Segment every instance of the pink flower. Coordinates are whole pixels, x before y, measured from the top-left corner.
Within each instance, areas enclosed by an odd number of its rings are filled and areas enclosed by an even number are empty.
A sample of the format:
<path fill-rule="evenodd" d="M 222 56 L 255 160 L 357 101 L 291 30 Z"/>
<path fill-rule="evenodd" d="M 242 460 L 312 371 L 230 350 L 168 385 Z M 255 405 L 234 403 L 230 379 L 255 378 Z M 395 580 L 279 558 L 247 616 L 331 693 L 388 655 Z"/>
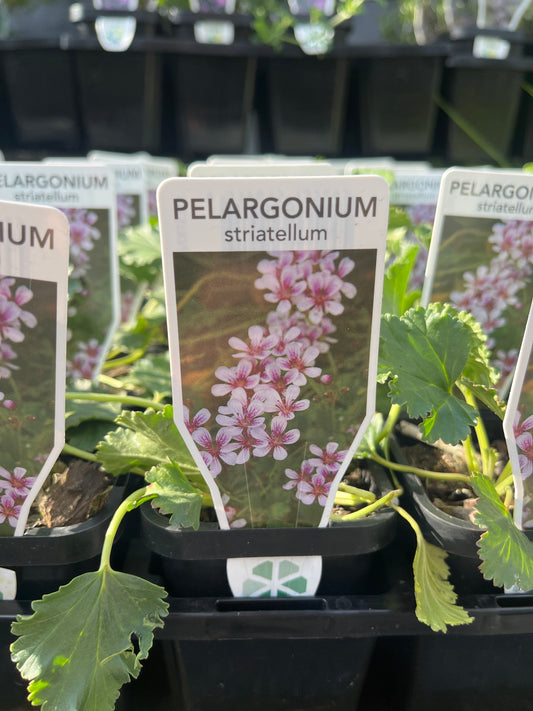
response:
<path fill-rule="evenodd" d="M 187 429 L 196 442 L 200 433 L 207 433 L 207 429 L 202 426 L 209 420 L 211 414 L 207 408 L 201 408 L 193 417 L 191 421 L 190 418 L 189 408 L 184 405 L 183 407 L 184 417 L 184 421 Z"/>
<path fill-rule="evenodd" d="M 198 430 L 195 440 L 199 446 L 205 448 L 200 453 L 211 474 L 214 478 L 220 474 L 222 467 L 220 460 L 231 466 L 235 465 L 236 457 L 235 450 L 239 446 L 235 443 L 232 443 L 230 435 L 222 428 L 216 435 L 214 443 L 209 432 Z"/>
<path fill-rule="evenodd" d="M 20 514 L 20 505 L 17 504 L 12 496 L 8 494 L 4 496 L 0 497 L 0 523 L 3 523 L 7 520 L 12 527 L 15 528 Z"/>
<path fill-rule="evenodd" d="M 277 414 L 287 420 L 294 419 L 295 412 L 299 412 L 309 408 L 310 402 L 308 399 L 297 400 L 301 389 L 295 385 L 290 385 L 282 394 L 275 391 L 271 391 L 273 395 L 265 401 L 265 410 L 268 412 L 277 412 Z"/>
<path fill-rule="evenodd" d="M 336 442 L 328 442 L 324 450 L 320 449 L 317 445 L 312 444 L 309 448 L 310 452 L 317 456 L 309 461 L 315 466 L 324 466 L 329 472 L 336 472 L 339 468 L 346 455 L 348 450 L 337 451 L 339 444 Z"/>
<path fill-rule="evenodd" d="M 0 466 L 0 487 L 4 489 L 8 495 L 14 498 L 27 496 L 36 478 L 26 476 L 26 469 L 19 467 L 15 467 L 12 473 Z"/>
<path fill-rule="evenodd" d="M 219 408 L 219 414 L 216 418 L 217 423 L 228 430 L 232 436 L 239 434 L 241 430 L 249 428 L 262 427 L 264 423 L 264 418 L 259 416 L 265 412 L 264 404 L 258 395 L 254 394 L 249 401 L 246 391 L 242 388 L 238 388 L 233 392 L 232 396 L 227 405 Z"/>
<path fill-rule="evenodd" d="M 513 432 L 516 438 L 520 435 L 528 431 L 533 429 L 533 415 L 528 416 L 523 422 L 520 422 L 521 416 L 521 412 L 517 411 L 514 418 L 513 427 Z"/>
<path fill-rule="evenodd" d="M 213 395 L 218 396 L 228 395 L 234 390 L 238 388 L 253 389 L 259 382 L 261 376 L 257 373 L 252 373 L 253 365 L 250 360 L 244 358 L 239 361 L 238 365 L 231 368 L 224 366 L 217 368 L 214 375 L 226 384 L 217 384 L 212 387 L 211 391 Z"/>
<path fill-rule="evenodd" d="M 272 348 L 276 346 L 277 337 L 270 335 L 266 335 L 266 330 L 261 326 L 255 325 L 248 328 L 249 343 L 244 342 L 241 338 L 231 337 L 228 342 L 231 347 L 240 351 L 232 356 L 236 358 L 251 358 L 260 360 L 271 354 Z"/>
<path fill-rule="evenodd" d="M 300 471 L 298 472 L 290 468 L 285 469 L 285 474 L 290 480 L 283 485 L 283 489 L 289 490 L 299 486 L 302 482 L 310 480 L 315 468 L 309 460 L 303 460 L 300 466 Z"/>
<path fill-rule="evenodd" d="M 254 456 L 263 457 L 267 455 L 272 451 L 274 459 L 279 460 L 284 460 L 287 456 L 287 451 L 285 447 L 298 441 L 301 432 L 297 429 L 290 430 L 286 432 L 287 422 L 284 418 L 277 416 L 272 419 L 271 426 L 271 435 L 264 432 L 258 444 L 253 451 Z"/>
<path fill-rule="evenodd" d="M 312 505 L 316 500 L 321 507 L 325 506 L 332 482 L 326 480 L 327 474 L 326 468 L 320 468 L 311 478 L 311 482 L 305 481 L 300 482 L 297 488 L 296 496 L 304 505 Z"/>
<path fill-rule="evenodd" d="M 296 298 L 306 290 L 306 282 L 299 280 L 299 272 L 297 268 L 293 266 L 286 266 L 281 271 L 278 277 L 273 274 L 266 274 L 255 282 L 256 288 L 263 289 L 271 289 L 264 296 L 266 301 L 277 304 L 277 310 L 282 314 L 287 314 L 290 310 Z"/>
<path fill-rule="evenodd" d="M 304 295 L 297 300 L 298 309 L 302 311 L 309 311 L 309 318 L 312 323 L 318 324 L 325 314 L 339 315 L 344 311 L 344 307 L 341 302 L 341 287 L 343 283 L 337 276 L 326 271 L 312 273 L 307 280 L 307 284 L 308 288 Z"/>
<path fill-rule="evenodd" d="M 305 348 L 300 343 L 294 343 L 287 345 L 286 356 L 279 360 L 280 368 L 287 371 L 296 370 L 298 374 L 293 381 L 294 385 L 303 386 L 307 383 L 307 378 L 316 378 L 320 376 L 322 369 L 314 366 L 315 360 L 319 354 L 318 348 L 312 346 Z"/>
<path fill-rule="evenodd" d="M 533 472 L 533 437 L 530 432 L 526 432 L 519 435 L 516 439 L 516 445 L 521 452 L 518 456 L 521 475 L 523 479 L 528 478 Z"/>

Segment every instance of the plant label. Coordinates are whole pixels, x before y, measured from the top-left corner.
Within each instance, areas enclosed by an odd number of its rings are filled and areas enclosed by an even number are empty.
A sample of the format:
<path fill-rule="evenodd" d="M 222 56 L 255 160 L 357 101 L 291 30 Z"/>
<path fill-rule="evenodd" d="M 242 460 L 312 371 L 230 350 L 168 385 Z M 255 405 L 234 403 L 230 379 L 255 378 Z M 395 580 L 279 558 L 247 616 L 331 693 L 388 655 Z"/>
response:
<path fill-rule="evenodd" d="M 379 326 L 388 207 L 388 185 L 378 176 L 200 179 L 167 180 L 158 190 L 175 421 L 210 489 L 221 528 L 323 526 L 328 523 L 336 490 L 374 412 Z"/>
<path fill-rule="evenodd" d="M 131 16 L 125 13 L 137 11 L 138 5 L 138 0 L 93 0 L 93 7 L 97 10 L 117 10 L 117 16 L 101 16 L 96 18 L 95 23 L 95 29 L 100 46 L 106 51 L 115 52 L 124 52 L 129 48 L 134 38 L 136 30 L 136 20 L 135 16 Z"/>
<path fill-rule="evenodd" d="M 114 333 L 120 321 L 119 282 L 116 236 L 117 226 L 114 174 L 106 166 L 94 166 L 84 162 L 76 164 L 70 162 L 63 164 L 21 163 L 0 163 L 0 197 L 18 202 L 26 202 L 57 207 L 67 216 L 70 224 L 70 261 L 68 318 L 67 377 L 71 380 L 93 380 L 98 376 Z"/>
<path fill-rule="evenodd" d="M 269 162 L 257 163 L 251 161 L 247 163 L 227 164 L 197 163 L 191 164 L 188 169 L 188 177 L 254 177 L 311 176 L 318 176 L 335 175 L 337 171 L 331 164 L 325 162 L 305 163 L 290 162 L 274 163 Z"/>
<path fill-rule="evenodd" d="M 132 227 L 147 226 L 149 222 L 146 181 L 146 173 L 142 164 L 129 160 L 121 160 L 103 151 L 92 151 L 88 156 L 90 161 L 106 165 L 113 171 L 115 178 L 118 237 L 118 248 L 119 254 L 121 249 L 121 241 L 124 237 L 124 231 Z M 140 307 L 146 291 L 146 283 L 139 283 L 121 273 L 120 277 L 121 323 L 131 322 L 136 316 Z"/>
<path fill-rule="evenodd" d="M 531 302 L 529 314 L 510 391 L 508 403 L 503 424 L 506 442 L 512 467 L 515 490 L 514 519 L 518 528 L 527 530 L 533 528 L 533 363 L 532 355 L 533 339 L 533 302 Z"/>
<path fill-rule="evenodd" d="M 59 210 L 47 207 L 0 201 L 0 535 L 23 535 L 30 507 L 62 449 L 64 443 L 65 391 L 69 235 L 69 222 Z"/>
<path fill-rule="evenodd" d="M 443 173 L 422 298 L 424 304 L 434 301 L 448 301 L 458 309 L 470 312 L 480 323 L 488 339 L 487 343 L 493 354 L 492 365 L 500 370 L 501 376 L 499 386 L 500 392 L 506 392 L 506 381 L 514 369 L 527 317 L 527 307 L 533 295 L 533 175 L 519 172 L 451 169 Z"/>

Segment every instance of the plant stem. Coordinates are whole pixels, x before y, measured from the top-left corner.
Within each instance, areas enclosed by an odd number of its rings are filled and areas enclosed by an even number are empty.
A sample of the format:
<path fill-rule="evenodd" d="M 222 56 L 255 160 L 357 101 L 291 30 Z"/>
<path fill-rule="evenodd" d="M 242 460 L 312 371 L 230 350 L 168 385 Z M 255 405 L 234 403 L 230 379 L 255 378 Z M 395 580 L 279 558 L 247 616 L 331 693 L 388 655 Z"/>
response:
<path fill-rule="evenodd" d="M 355 512 L 346 515 L 338 516 L 331 515 L 332 520 L 349 521 L 357 520 L 364 517 L 385 505 L 389 504 L 390 501 L 402 493 L 402 489 L 397 489 L 389 492 L 379 499 Z"/>
<path fill-rule="evenodd" d="M 390 503 L 388 505 L 407 521 L 410 525 L 415 533 L 417 540 L 419 544 L 424 541 L 422 533 L 420 528 L 418 524 L 414 518 L 404 509 L 400 506 Z"/>
<path fill-rule="evenodd" d="M 376 500 L 376 496 L 371 492 L 365 489 L 361 489 L 347 484 L 343 482 L 341 482 L 338 487 L 338 491 L 343 492 L 349 493 L 362 500 L 369 501 L 367 502 L 371 503 Z"/>
<path fill-rule="evenodd" d="M 100 561 L 99 572 L 105 568 L 110 567 L 110 556 L 113 543 L 120 524 L 126 513 L 136 508 L 145 502 L 157 497 L 157 493 L 149 493 L 149 487 L 145 487 L 134 492 L 123 500 L 115 512 L 108 526 L 105 536 Z"/>
<path fill-rule="evenodd" d="M 505 465 L 496 482 L 495 485 L 498 491 L 500 486 L 503 482 L 508 480 L 512 475 L 512 469 L 511 462 L 509 459 Z"/>
<path fill-rule="evenodd" d="M 73 446 L 67 443 L 65 443 L 62 450 L 62 453 L 80 458 L 89 461 L 94 462 L 98 462 L 96 455 L 92 453 L 86 451 Z"/>
<path fill-rule="evenodd" d="M 105 370 L 109 370 L 114 368 L 119 367 L 133 363 L 142 358 L 145 353 L 145 349 L 139 348 L 126 355 L 126 356 L 114 358 L 110 360 L 109 359 L 104 362 L 102 369 Z"/>
<path fill-rule="evenodd" d="M 501 497 L 507 488 L 512 486 L 513 482 L 513 475 L 511 474 L 502 480 L 495 486 L 496 490 Z"/>
<path fill-rule="evenodd" d="M 387 438 L 391 435 L 398 420 L 399 416 L 401 412 L 401 406 L 396 404 L 392 404 L 390 408 L 389 413 L 381 431 L 376 441 L 376 444 L 379 444 L 383 439 Z"/>
<path fill-rule="evenodd" d="M 125 405 L 129 405 L 135 407 L 152 408 L 158 410 L 164 410 L 165 404 L 149 399 L 139 397 L 115 394 L 87 392 L 79 392 L 69 391 L 65 393 L 65 400 L 84 400 L 100 402 L 117 402 Z"/>
<path fill-rule="evenodd" d="M 98 377 L 98 382 L 102 384 L 115 389 L 119 389 L 119 390 L 124 388 L 124 383 L 117 379 L 107 375 L 100 373 Z"/>
<path fill-rule="evenodd" d="M 449 481 L 454 481 L 469 482 L 470 478 L 469 475 L 454 473 L 440 473 L 422 469 L 408 465 L 404 465 L 393 462 L 382 457 L 376 453 L 371 453 L 370 458 L 383 466 L 393 470 L 406 473 L 410 473 L 430 479 Z"/>
<path fill-rule="evenodd" d="M 490 444 L 484 424 L 481 417 L 478 415 L 477 423 L 474 427 L 477 436 L 479 449 L 482 461 L 482 473 L 491 479 L 493 475 L 492 467 L 493 457 L 491 457 Z M 459 383 L 459 388 L 463 395 L 467 403 L 477 410 L 477 404 L 474 394 L 465 386 Z"/>

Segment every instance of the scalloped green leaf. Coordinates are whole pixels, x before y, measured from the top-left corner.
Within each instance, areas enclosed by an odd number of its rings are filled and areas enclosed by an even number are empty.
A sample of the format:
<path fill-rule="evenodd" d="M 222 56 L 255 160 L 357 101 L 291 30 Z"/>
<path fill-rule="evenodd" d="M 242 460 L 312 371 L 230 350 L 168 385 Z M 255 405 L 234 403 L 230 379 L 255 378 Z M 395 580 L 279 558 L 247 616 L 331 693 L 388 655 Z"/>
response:
<path fill-rule="evenodd" d="M 33 705 L 42 704 L 42 711 L 65 711 L 69 709 L 88 711 L 113 711 L 121 686 L 140 673 L 142 659 L 147 657 L 153 641 L 153 629 L 163 626 L 163 619 L 168 613 L 168 604 L 162 599 L 167 595 L 164 589 L 141 578 L 104 567 L 101 571 L 84 574 L 73 579 L 69 584 L 33 603 L 34 613 L 30 616 L 18 616 L 12 627 L 12 632 L 19 637 L 11 646 L 11 655 L 24 679 L 29 680 L 29 699 Z"/>
<path fill-rule="evenodd" d="M 382 318 L 379 360 L 379 372 L 381 376 L 389 376 L 389 395 L 393 403 L 406 408 L 409 415 L 415 418 L 424 418 L 423 427 L 425 437 L 433 442 L 441 438 L 445 442 L 454 444 L 466 438 L 477 417 L 477 411 L 463 400 L 456 397 L 455 384 L 462 374 L 470 358 L 473 335 L 472 331 L 458 316 L 458 312 L 448 304 L 433 303 L 426 308 L 412 308 L 401 317 L 386 315 Z"/>
<path fill-rule="evenodd" d="M 416 603 L 416 615 L 419 620 L 427 625 L 434 631 L 446 632 L 448 627 L 472 623 L 473 619 L 464 608 L 456 604 L 457 596 L 448 579 L 450 571 L 446 561 L 446 552 L 424 540 L 421 535 L 417 535 L 417 547 L 413 562 L 414 582 L 414 587 Z"/>
<path fill-rule="evenodd" d="M 529 541 L 525 533 L 516 527 L 511 514 L 505 507 L 492 481 L 481 474 L 472 475 L 472 485 L 478 498 L 475 519 L 477 524 L 485 530 L 478 541 L 479 555 L 482 561 L 480 568 L 484 578 L 493 581 L 496 586 L 510 588 L 516 585 L 520 589 L 526 591 L 533 589 L 533 542 Z"/>
<path fill-rule="evenodd" d="M 129 472 L 139 467 L 146 471 L 153 466 L 171 461 L 177 463 L 184 473 L 198 474 L 198 469 L 172 418 L 172 407 L 168 406 L 162 411 L 149 410 L 145 412 L 124 411 L 116 420 L 117 424 L 122 425 L 124 429 L 117 429 L 107 435 L 97 448 L 97 459 L 109 473 L 117 475 Z"/>
<path fill-rule="evenodd" d="M 200 512 L 202 504 L 202 497 L 199 491 L 192 486 L 179 467 L 172 463 L 168 463 L 153 468 L 145 474 L 145 478 L 150 484 L 148 489 L 149 493 L 158 493 L 157 498 L 153 500 L 152 505 L 163 513 L 171 515 L 170 524 L 178 524 L 182 527 L 198 530 Z"/>

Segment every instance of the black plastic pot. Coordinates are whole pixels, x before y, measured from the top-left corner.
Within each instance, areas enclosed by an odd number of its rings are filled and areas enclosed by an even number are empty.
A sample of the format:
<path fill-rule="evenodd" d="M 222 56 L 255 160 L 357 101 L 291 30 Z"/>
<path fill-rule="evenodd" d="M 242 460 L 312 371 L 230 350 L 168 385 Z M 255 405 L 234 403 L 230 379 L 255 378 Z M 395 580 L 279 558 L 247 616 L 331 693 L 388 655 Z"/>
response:
<path fill-rule="evenodd" d="M 450 580 L 459 594 L 494 594 L 502 591 L 490 582 L 484 579 L 479 569 L 480 561 L 478 554 L 477 542 L 483 531 L 472 522 L 460 519 L 444 512 L 431 502 L 421 478 L 413 474 L 397 473 L 405 492 L 405 506 L 416 518 L 427 541 L 443 549 L 448 553 L 447 562 L 450 568 Z M 397 462 L 407 465 L 399 440 L 393 438 L 390 443 L 393 456 Z M 415 441 L 406 441 L 412 445 Z"/>
<path fill-rule="evenodd" d="M 444 61 L 444 50 L 421 48 L 412 48 L 408 55 L 396 48 L 396 53 L 388 56 L 369 57 L 353 64 L 359 78 L 360 113 L 362 149 L 364 155 L 391 155 L 417 157 L 431 157 L 434 143 L 438 108 L 435 98 L 440 92 Z M 347 120 L 350 125 L 357 123 L 357 117 L 351 115 Z"/>
<path fill-rule="evenodd" d="M 332 157 L 341 154 L 348 88 L 348 60 L 341 57 L 314 57 L 296 55 L 292 57 L 268 58 L 262 68 L 265 76 L 272 144 L 271 148 L 274 152 L 292 155 L 320 154 Z"/>
<path fill-rule="evenodd" d="M 25 47 L 23 43 L 6 43 L 6 47 L 2 54 L 7 102 L 3 109 L 12 112 L 12 142 L 3 133 L 2 138 L 2 149 L 48 150 L 78 152 L 82 147 L 82 133 L 80 129 L 80 117 L 76 94 L 75 75 L 69 54 L 58 47 Z"/>
<path fill-rule="evenodd" d="M 106 530 L 111 518 L 124 495 L 126 485 L 115 485 L 105 506 L 98 514 L 84 522 L 69 526 L 50 528 L 31 528 L 21 537 L 0 537 L 0 566 L 14 570 L 17 577 L 17 600 L 32 600 L 55 590 L 61 585 L 68 583 L 76 575 L 96 569 L 101 551 Z"/>
<path fill-rule="evenodd" d="M 226 574 L 226 562 L 227 558 L 244 557 L 318 555 L 323 556 L 323 573 L 317 594 L 349 594 L 379 592 L 387 587 L 385 572 L 378 565 L 380 555 L 394 538 L 396 526 L 396 514 L 390 509 L 379 511 L 375 515 L 352 522 L 333 522 L 328 528 L 288 528 L 220 530 L 217 524 L 202 524 L 199 531 L 183 530 L 169 524 L 168 519 L 157 512 L 148 504 L 141 508 L 141 518 L 145 541 L 154 554 L 153 570 L 161 574 L 163 583 L 170 594 L 177 597 L 198 596 L 202 597 L 231 596 Z M 385 470 L 369 462 L 375 490 L 381 492 L 389 491 L 393 488 Z"/>
<path fill-rule="evenodd" d="M 215 527 L 194 531 L 177 529 L 147 505 L 141 511 L 144 540 L 156 555 L 158 563 L 151 571 L 161 574 L 161 582 L 172 595 L 202 608 L 202 599 L 216 600 L 217 612 L 237 613 L 245 624 L 239 639 L 207 634 L 201 625 L 195 634 L 184 638 L 165 632 L 166 663 L 175 688 L 172 708 L 189 711 L 265 711 L 281 711 L 334 709 L 352 711 L 356 708 L 375 641 L 372 635 L 355 639 L 329 632 L 327 622 L 322 634 L 310 633 L 308 625 L 324 612 L 326 603 L 320 596 L 336 591 L 342 595 L 384 590 L 387 586 L 380 570 L 380 555 L 394 538 L 397 516 L 391 509 L 349 524 L 336 524 L 324 529 L 238 529 L 222 531 Z M 323 575 L 316 597 L 292 598 L 232 598 L 226 578 L 226 560 L 230 557 L 296 555 L 323 556 Z M 274 636 L 265 624 L 270 613 L 277 611 L 291 619 L 294 614 L 303 616 L 298 633 L 280 628 Z M 388 475 L 380 468 L 371 466 L 374 489 L 384 492 L 392 488 Z"/>
<path fill-rule="evenodd" d="M 510 161 L 513 151 L 513 142 L 517 129 L 517 122 L 525 74 L 532 64 L 533 59 L 525 57 L 511 57 L 505 60 L 479 59 L 469 56 L 451 56 L 447 59 L 446 82 L 444 89 L 445 99 L 449 107 L 447 121 L 446 156 L 447 162 L 465 164 L 493 162 L 499 160 Z"/>
<path fill-rule="evenodd" d="M 104 52 L 96 44 L 95 39 L 92 48 L 78 49 L 73 52 L 73 57 L 86 147 L 127 152 L 142 150 L 154 153 L 159 153 L 161 137 L 161 97 L 160 84 L 161 58 L 158 53 L 151 51 L 137 51 L 133 48 L 126 52 Z"/>
<path fill-rule="evenodd" d="M 241 153 L 245 151 L 245 144 L 252 113 L 256 67 L 256 58 L 248 56 L 234 56 L 222 53 L 218 56 L 168 53 L 165 58 L 175 118 L 174 131 L 176 139 L 176 153 L 186 160 L 204 158 L 213 153 Z"/>

